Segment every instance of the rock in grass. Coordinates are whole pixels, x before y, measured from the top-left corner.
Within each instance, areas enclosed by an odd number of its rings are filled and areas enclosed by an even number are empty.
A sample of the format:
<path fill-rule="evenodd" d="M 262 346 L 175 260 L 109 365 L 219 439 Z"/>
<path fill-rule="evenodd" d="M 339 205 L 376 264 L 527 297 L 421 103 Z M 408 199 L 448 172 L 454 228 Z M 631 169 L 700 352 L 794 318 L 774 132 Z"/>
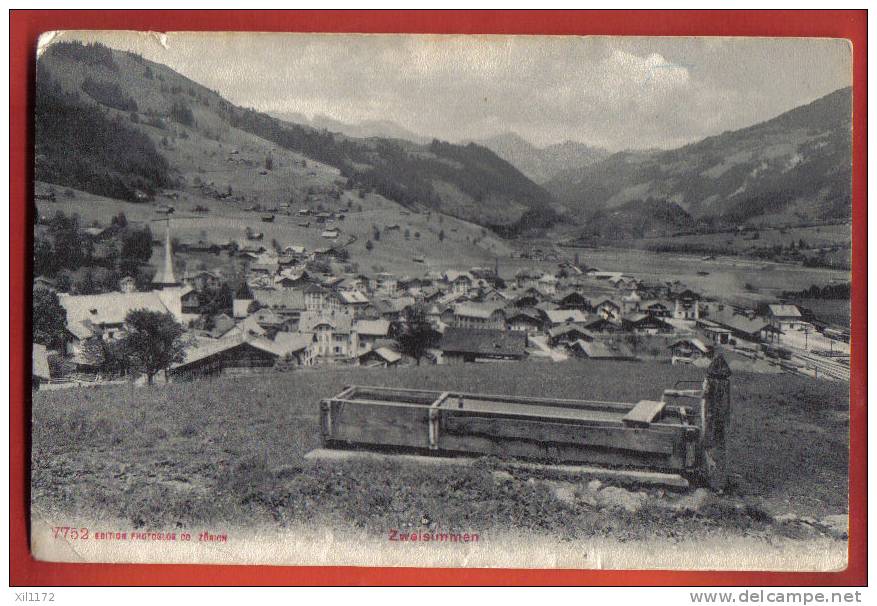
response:
<path fill-rule="evenodd" d="M 671 509 L 678 511 L 684 511 L 699 512 L 713 500 L 710 491 L 704 488 L 698 488 L 692 492 L 683 496 L 671 504 Z"/>
<path fill-rule="evenodd" d="M 598 504 L 607 507 L 622 508 L 630 512 L 635 512 L 643 506 L 647 500 L 647 496 L 643 493 L 632 492 L 620 487 L 609 486 L 599 491 L 596 496 Z"/>
<path fill-rule="evenodd" d="M 492 472 L 492 476 L 495 482 L 500 483 L 513 481 L 514 477 L 507 471 L 498 470 Z"/>

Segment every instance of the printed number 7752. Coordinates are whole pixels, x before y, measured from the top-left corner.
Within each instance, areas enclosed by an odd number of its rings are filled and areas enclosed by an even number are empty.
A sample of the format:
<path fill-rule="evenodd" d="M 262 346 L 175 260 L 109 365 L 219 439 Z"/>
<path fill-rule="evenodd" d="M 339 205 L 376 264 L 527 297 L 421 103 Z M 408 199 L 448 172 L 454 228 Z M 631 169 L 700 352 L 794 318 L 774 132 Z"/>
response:
<path fill-rule="evenodd" d="M 80 528 L 80 529 L 68 527 L 59 527 L 53 527 L 53 538 L 59 538 L 75 540 L 83 540 L 88 539 L 89 532 L 88 528 Z"/>

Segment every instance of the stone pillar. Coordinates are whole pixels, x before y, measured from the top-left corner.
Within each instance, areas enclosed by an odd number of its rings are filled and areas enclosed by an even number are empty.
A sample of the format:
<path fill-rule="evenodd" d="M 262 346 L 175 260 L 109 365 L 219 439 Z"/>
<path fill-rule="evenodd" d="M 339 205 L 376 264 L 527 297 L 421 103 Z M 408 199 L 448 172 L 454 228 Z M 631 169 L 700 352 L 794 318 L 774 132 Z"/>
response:
<path fill-rule="evenodd" d="M 701 423 L 703 432 L 702 443 L 702 472 L 707 483 L 713 490 L 722 491 L 726 488 L 728 475 L 727 462 L 727 452 L 731 423 L 730 377 L 731 371 L 723 356 L 718 353 L 709 367 L 704 382 L 704 390 Z"/>

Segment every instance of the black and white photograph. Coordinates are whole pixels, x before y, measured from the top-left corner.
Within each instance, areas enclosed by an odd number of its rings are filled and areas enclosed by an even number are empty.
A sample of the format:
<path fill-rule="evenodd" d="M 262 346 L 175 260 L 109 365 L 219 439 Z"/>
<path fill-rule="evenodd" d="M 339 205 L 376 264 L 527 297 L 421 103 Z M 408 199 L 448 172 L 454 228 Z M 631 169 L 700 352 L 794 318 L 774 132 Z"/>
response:
<path fill-rule="evenodd" d="M 57 562 L 252 564 L 319 566 L 834 571 L 847 567 L 849 521 L 852 166 L 852 48 L 846 39 L 808 38 L 54 31 L 41 35 L 34 59 L 30 542 L 35 558 Z"/>

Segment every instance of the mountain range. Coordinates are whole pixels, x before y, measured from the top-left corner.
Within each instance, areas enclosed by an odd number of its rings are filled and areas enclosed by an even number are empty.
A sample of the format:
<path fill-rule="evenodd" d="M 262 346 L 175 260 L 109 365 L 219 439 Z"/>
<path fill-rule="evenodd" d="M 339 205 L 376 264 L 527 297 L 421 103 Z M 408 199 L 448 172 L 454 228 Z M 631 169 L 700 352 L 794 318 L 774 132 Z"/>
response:
<path fill-rule="evenodd" d="M 613 213 L 623 220 L 627 211 L 638 208 L 675 207 L 666 213 L 682 227 L 693 223 L 724 224 L 784 222 L 793 223 L 849 218 L 851 211 L 851 88 L 844 88 L 764 122 L 742 129 L 723 133 L 673 150 L 620 152 L 590 165 L 561 171 L 544 185 L 572 215 L 586 219 L 588 223 L 603 222 Z"/>
<path fill-rule="evenodd" d="M 316 129 L 325 130 L 355 138 L 370 138 L 399 139 L 420 144 L 427 144 L 431 142 L 432 138 L 414 132 L 395 122 L 388 120 L 366 120 L 355 123 L 344 122 L 322 114 L 317 114 L 310 118 L 303 114 L 294 112 L 271 112 L 270 115 L 287 122 L 310 126 Z"/>
<path fill-rule="evenodd" d="M 616 153 L 572 141 L 539 148 L 513 132 L 459 144 L 428 139 L 387 120 L 351 125 L 322 116 L 272 115 L 230 103 L 219 94 L 156 62 L 97 44 L 64 42 L 52 45 L 39 56 L 35 116 L 35 175 L 37 179 L 129 201 L 172 186 L 201 171 L 196 158 L 213 157 L 222 146 L 244 140 L 268 156 L 276 146 L 333 168 L 346 188 L 370 191 L 409 208 L 439 211 L 512 235 L 558 223 L 580 225 L 584 235 L 617 238 L 711 229 L 744 223 L 798 223 L 849 218 L 851 211 L 851 88 L 845 88 L 759 124 L 715 136 L 672 150 L 627 151 Z M 275 191 L 304 187 L 292 181 L 275 183 Z"/>
<path fill-rule="evenodd" d="M 337 169 L 346 188 L 370 191 L 412 209 L 433 210 L 487 226 L 507 235 L 550 224 L 557 219 L 550 194 L 487 148 L 472 143 L 461 145 L 436 140 L 420 143 L 394 138 L 360 138 L 288 121 L 255 110 L 234 105 L 215 92 L 160 64 L 146 60 L 137 54 L 115 50 L 102 45 L 61 42 L 49 46 L 38 59 L 35 135 L 36 178 L 102 195 L 134 200 L 140 192 L 150 193 L 174 183 L 199 166 L 190 166 L 193 157 L 216 155 L 216 146 L 240 140 L 244 134 L 256 137 L 267 154 L 274 145 Z M 179 138 L 197 149 L 187 154 L 174 153 Z"/>
<path fill-rule="evenodd" d="M 537 147 L 516 133 L 509 132 L 474 141 L 489 149 L 516 167 L 525 175 L 535 182 L 543 185 L 561 173 L 583 169 L 609 156 L 609 152 L 602 148 L 590 146 L 583 143 L 568 140 L 564 142 L 541 147 Z"/>

